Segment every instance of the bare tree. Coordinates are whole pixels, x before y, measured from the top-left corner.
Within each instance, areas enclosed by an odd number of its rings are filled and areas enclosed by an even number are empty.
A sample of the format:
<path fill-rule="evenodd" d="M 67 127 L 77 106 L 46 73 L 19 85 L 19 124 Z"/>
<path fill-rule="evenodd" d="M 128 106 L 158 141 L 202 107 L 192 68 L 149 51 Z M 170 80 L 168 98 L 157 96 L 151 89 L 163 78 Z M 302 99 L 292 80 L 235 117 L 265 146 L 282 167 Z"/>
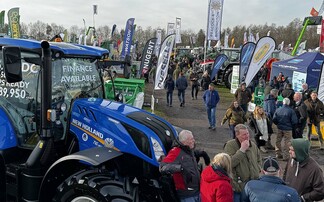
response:
<path fill-rule="evenodd" d="M 45 23 L 38 20 L 37 22 L 33 23 L 31 23 L 28 25 L 29 29 L 28 35 L 31 36 L 37 40 L 45 40 L 49 39 L 47 38 L 45 33 L 46 31 L 46 25 Z"/>

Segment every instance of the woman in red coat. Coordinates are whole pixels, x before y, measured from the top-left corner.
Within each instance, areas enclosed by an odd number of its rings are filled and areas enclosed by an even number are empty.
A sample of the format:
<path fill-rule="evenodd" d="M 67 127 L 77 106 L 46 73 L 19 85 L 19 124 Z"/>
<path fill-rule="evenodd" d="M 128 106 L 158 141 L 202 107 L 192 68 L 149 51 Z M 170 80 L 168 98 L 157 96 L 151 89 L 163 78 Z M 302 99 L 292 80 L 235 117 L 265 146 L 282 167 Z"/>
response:
<path fill-rule="evenodd" d="M 201 201 L 204 202 L 233 202 L 233 191 L 232 187 L 230 183 L 231 179 L 231 159 L 229 155 L 225 153 L 218 153 L 213 159 L 211 165 L 206 167 L 203 171 L 201 175 L 201 185 L 200 189 L 201 195 Z"/>

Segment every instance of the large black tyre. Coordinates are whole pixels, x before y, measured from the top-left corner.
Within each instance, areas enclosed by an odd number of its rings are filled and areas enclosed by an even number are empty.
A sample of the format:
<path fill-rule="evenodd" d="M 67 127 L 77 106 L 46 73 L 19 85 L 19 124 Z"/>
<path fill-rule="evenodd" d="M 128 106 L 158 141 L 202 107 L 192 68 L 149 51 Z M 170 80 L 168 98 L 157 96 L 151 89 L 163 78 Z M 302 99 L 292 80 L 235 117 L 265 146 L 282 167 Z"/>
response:
<path fill-rule="evenodd" d="M 136 186 L 132 184 L 128 178 L 121 178 L 115 175 L 107 174 L 103 173 L 99 173 L 95 170 L 83 170 L 71 176 L 64 181 L 57 189 L 57 193 L 52 202 L 134 202 L 139 202 L 138 190 Z"/>
<path fill-rule="evenodd" d="M 224 82 L 226 87 L 230 89 L 231 89 L 232 75 L 232 67 L 227 67 L 227 68 L 224 75 Z"/>

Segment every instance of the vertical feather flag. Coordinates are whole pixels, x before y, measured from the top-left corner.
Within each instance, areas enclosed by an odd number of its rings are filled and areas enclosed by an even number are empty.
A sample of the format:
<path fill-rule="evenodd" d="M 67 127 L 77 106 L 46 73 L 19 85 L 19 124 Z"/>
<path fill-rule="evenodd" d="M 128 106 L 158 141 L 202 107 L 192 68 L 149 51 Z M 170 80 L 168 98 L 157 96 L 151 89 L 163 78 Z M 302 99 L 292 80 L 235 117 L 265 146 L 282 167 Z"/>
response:
<path fill-rule="evenodd" d="M 247 36 L 247 32 L 244 32 L 243 40 L 243 44 L 246 44 L 248 41 Z"/>
<path fill-rule="evenodd" d="M 260 69 L 261 67 L 271 55 L 274 50 L 276 46 L 275 40 L 271 37 L 266 36 L 261 38 L 260 38 L 255 47 L 252 58 L 247 71 L 245 81 L 247 86 L 249 85 L 256 74 Z"/>
<path fill-rule="evenodd" d="M 13 8 L 11 8 L 8 12 L 8 21 L 10 33 L 11 38 L 20 38 L 20 21 L 19 8 L 17 7 Z"/>
<path fill-rule="evenodd" d="M 231 42 L 231 46 L 229 47 L 234 48 L 235 46 L 235 39 L 236 38 L 232 37 Z"/>
<path fill-rule="evenodd" d="M 211 75 L 211 80 L 214 80 L 214 78 L 218 72 L 218 71 L 220 68 L 228 58 L 225 54 L 221 54 L 217 55 L 214 61 L 213 66 L 212 72 Z"/>
<path fill-rule="evenodd" d="M 0 12 L 0 28 L 4 28 L 5 12 L 4 10 Z"/>
<path fill-rule="evenodd" d="M 156 43 L 157 43 L 157 38 L 152 38 L 147 41 L 145 46 L 143 50 L 141 63 L 140 66 L 140 72 L 142 72 L 142 74 L 148 73 L 151 67 L 152 56 L 154 52 Z"/>
<path fill-rule="evenodd" d="M 155 87 L 154 88 L 155 90 L 164 89 L 164 85 L 167 75 L 168 68 L 171 54 L 175 40 L 175 34 L 171 34 L 173 35 L 168 35 L 164 40 L 161 46 L 157 64 L 155 83 Z"/>
<path fill-rule="evenodd" d="M 133 25 L 134 27 L 134 22 L 135 18 L 129 18 L 126 23 L 125 31 L 124 35 L 124 39 L 122 49 L 121 56 L 120 56 L 122 59 L 125 58 L 126 55 L 129 55 L 132 43 L 132 41 L 134 30 Z"/>
<path fill-rule="evenodd" d="M 244 44 L 241 49 L 240 58 L 239 76 L 239 83 L 245 81 L 246 74 L 248 69 L 248 67 L 252 58 L 252 57 L 256 44 L 252 42 L 248 42 Z"/>
<path fill-rule="evenodd" d="M 114 24 L 112 28 L 111 37 L 112 38 L 116 29 L 116 24 Z"/>

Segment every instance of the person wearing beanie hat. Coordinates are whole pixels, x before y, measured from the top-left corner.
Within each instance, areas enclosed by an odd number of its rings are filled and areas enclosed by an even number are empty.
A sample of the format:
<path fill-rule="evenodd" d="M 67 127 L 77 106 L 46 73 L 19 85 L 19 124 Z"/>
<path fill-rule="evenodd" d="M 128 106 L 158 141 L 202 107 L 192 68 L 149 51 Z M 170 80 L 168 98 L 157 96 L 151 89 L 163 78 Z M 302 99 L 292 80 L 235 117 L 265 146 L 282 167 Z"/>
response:
<path fill-rule="evenodd" d="M 324 183 L 323 172 L 317 162 L 313 158 L 309 156 L 310 143 L 307 139 L 300 138 L 291 140 L 291 145 L 289 149 L 290 158 L 286 166 L 283 178 L 287 185 L 291 187 L 296 189 L 302 200 L 303 201 L 319 201 L 324 199 Z"/>
<path fill-rule="evenodd" d="M 257 180 L 252 180 L 247 182 L 242 193 L 242 202 L 256 202 L 258 201 L 277 202 L 283 201 L 296 202 L 301 201 L 296 190 L 286 185 L 284 181 L 279 177 L 281 170 L 278 161 L 272 157 L 268 157 L 263 161 L 262 172 L 264 175 Z"/>

